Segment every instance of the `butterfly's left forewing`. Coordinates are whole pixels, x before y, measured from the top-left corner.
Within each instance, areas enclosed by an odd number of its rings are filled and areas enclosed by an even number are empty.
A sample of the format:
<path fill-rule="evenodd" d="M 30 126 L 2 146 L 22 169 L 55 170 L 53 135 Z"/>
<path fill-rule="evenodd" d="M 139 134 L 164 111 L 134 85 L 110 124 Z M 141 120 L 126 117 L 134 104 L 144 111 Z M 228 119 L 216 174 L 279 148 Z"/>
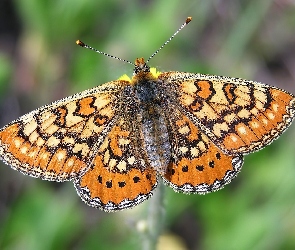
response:
<path fill-rule="evenodd" d="M 40 108 L 27 114 L 12 122 L 0 130 L 0 158 L 17 170 L 34 177 L 38 177 L 46 180 L 59 181 L 69 180 L 84 172 L 89 166 L 95 154 L 95 146 L 104 139 L 105 135 L 114 122 L 120 99 L 120 93 L 127 82 L 123 81 L 114 81 L 66 98 Z"/>
<path fill-rule="evenodd" d="M 261 83 L 234 78 L 197 74 L 174 72 L 168 72 L 158 76 L 169 88 L 176 105 L 208 136 L 211 141 L 226 153 L 230 155 L 240 154 L 238 153 L 246 154 L 260 149 L 267 145 L 277 138 L 291 123 L 295 115 L 295 99 L 293 95 L 277 88 L 266 85 Z"/>

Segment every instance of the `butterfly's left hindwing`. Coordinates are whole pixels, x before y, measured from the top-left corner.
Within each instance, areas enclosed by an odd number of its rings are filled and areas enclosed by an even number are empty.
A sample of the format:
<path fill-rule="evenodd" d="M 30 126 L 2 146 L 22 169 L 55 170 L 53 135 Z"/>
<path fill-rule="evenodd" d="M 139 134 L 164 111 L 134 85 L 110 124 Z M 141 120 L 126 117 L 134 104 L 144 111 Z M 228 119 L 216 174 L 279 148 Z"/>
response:
<path fill-rule="evenodd" d="M 185 115 L 181 113 L 178 109 L 174 107 L 173 112 L 168 115 L 171 123 L 171 134 L 172 154 L 171 161 L 167 168 L 166 172 L 163 176 L 165 183 L 172 187 L 176 192 L 205 194 L 209 192 L 216 191 L 220 189 L 230 182 L 239 172 L 243 163 L 243 157 L 239 154 L 232 156 L 224 154 L 218 147 L 214 145 L 204 133 Z"/>
<path fill-rule="evenodd" d="M 15 169 L 31 176 L 54 181 L 64 181 L 75 177 L 84 172 L 89 166 L 96 152 L 95 146 L 104 139 L 105 135 L 114 122 L 120 99 L 122 90 L 126 82 L 122 81 L 115 81 L 80 93 L 55 102 L 51 104 L 40 108 L 27 114 L 12 122 L 0 130 L 0 158 Z"/>

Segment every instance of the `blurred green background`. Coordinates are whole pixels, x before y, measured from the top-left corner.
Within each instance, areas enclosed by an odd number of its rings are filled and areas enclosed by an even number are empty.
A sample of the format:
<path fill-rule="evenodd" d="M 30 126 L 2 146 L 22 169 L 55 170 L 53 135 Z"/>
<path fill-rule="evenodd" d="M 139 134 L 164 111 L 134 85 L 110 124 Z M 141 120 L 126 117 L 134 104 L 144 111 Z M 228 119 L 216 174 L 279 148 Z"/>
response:
<path fill-rule="evenodd" d="M 285 89 L 295 94 L 295 2 L 291 0 L 182 0 L 133 0 L 129 1 L 117 0 L 100 1 L 90 0 L 60 0 L 56 1 L 36 0 L 0 0 L 0 123 L 1 127 L 17 117 L 52 101 L 118 78 L 125 73 L 132 75 L 132 66 L 78 47 L 74 42 L 78 39 L 107 53 L 132 61 L 137 57 L 148 57 L 165 42 L 189 15 L 194 19 L 182 32 L 151 61 L 150 65 L 162 71 L 172 70 L 205 73 L 238 77 L 259 81 Z M 262 151 L 246 156 L 242 171 L 232 183 L 219 191 L 205 196 L 177 194 L 165 186 L 165 225 L 156 249 L 295 249 L 295 124 L 281 138 Z M 48 182 L 24 176 L 0 162 L 0 249 L 142 249 L 142 239 L 138 230 L 138 222 L 145 218 L 145 209 L 153 199 L 131 210 L 110 214 L 86 206 L 77 195 L 72 182 L 60 183 Z"/>

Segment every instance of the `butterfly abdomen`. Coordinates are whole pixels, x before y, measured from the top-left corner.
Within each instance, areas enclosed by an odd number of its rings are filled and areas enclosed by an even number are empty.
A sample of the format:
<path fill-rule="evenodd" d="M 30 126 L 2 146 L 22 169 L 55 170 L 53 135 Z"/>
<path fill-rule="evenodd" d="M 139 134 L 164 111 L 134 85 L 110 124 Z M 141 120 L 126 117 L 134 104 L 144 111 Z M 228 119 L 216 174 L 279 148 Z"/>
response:
<path fill-rule="evenodd" d="M 165 172 L 170 161 L 171 157 L 171 146 L 169 140 L 168 125 L 168 121 L 165 115 L 164 108 L 165 110 L 165 101 L 163 98 L 163 91 L 160 87 L 159 80 L 144 80 L 144 79 L 134 86 L 136 99 L 138 100 L 138 109 L 137 120 L 138 124 L 141 124 L 140 129 L 142 144 L 146 153 L 149 164 L 155 169 L 161 172 Z"/>

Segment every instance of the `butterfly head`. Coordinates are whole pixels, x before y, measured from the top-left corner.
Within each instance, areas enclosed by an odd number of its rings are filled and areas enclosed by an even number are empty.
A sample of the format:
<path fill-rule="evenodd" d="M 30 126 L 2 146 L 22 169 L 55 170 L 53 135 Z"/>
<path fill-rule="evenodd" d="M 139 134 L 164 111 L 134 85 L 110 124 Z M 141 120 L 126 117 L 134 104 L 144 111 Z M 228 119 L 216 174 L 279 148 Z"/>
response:
<path fill-rule="evenodd" d="M 141 73 L 145 74 L 143 73 L 148 73 L 150 72 L 150 68 L 146 63 L 144 59 L 145 58 L 137 58 L 135 61 L 135 66 L 133 75 L 136 75 Z"/>
<path fill-rule="evenodd" d="M 145 58 L 137 58 L 135 61 L 135 66 L 132 79 L 132 83 L 134 84 L 140 81 L 145 80 L 151 80 L 156 79 L 156 78 L 155 74 L 152 73 L 150 68 L 146 63 L 144 59 Z"/>

